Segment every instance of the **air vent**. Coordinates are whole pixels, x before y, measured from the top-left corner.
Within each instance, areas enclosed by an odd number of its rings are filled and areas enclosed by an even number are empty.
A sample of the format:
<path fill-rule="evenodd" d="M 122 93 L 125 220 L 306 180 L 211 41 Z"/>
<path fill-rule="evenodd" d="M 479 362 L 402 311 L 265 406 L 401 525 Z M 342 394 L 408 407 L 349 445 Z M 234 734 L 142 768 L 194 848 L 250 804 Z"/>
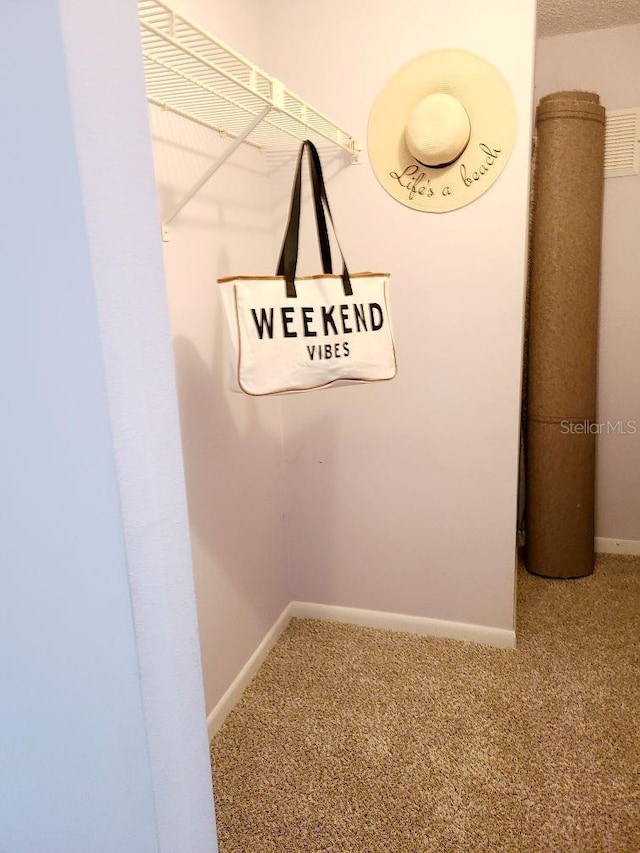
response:
<path fill-rule="evenodd" d="M 636 175 L 640 173 L 640 108 L 629 108 L 629 109 L 610 111 L 606 111 L 605 140 L 605 177 Z"/>

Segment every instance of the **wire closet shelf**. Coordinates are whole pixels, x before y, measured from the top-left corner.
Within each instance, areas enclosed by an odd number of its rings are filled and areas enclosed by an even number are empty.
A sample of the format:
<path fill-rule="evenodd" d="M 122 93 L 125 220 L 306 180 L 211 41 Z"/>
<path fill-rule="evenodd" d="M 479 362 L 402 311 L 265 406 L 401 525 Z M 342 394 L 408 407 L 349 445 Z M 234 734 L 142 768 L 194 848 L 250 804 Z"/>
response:
<path fill-rule="evenodd" d="M 160 0 L 139 0 L 139 13 L 148 102 L 203 125 L 228 137 L 262 149 L 288 145 L 308 138 L 319 144 L 330 143 L 346 151 L 355 159 L 361 149 L 355 138 L 292 92 L 280 82 L 216 38 L 180 15 Z"/>

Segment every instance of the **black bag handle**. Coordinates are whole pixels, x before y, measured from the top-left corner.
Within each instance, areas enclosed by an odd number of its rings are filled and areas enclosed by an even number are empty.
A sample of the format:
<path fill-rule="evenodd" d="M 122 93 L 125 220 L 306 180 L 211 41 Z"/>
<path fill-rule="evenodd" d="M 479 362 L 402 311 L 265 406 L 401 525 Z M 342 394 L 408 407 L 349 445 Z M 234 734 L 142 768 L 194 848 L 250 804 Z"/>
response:
<path fill-rule="evenodd" d="M 332 257 L 323 204 L 315 165 L 310 159 L 309 168 L 312 184 L 317 231 L 321 254 L 323 271 L 326 275 L 332 273 Z M 287 228 L 285 232 L 285 238 L 278 264 L 277 275 L 285 275 L 285 247 L 287 235 L 295 231 L 295 239 L 298 239 L 295 227 L 296 220 L 295 216 L 297 208 L 297 221 L 299 222 L 300 201 L 302 174 L 302 163 L 306 143 L 302 143 L 296 168 Z"/>
<path fill-rule="evenodd" d="M 343 264 L 342 277 L 344 293 L 349 296 L 353 295 L 353 292 L 345 258 L 338 238 L 330 207 L 325 185 L 321 162 L 317 149 L 311 141 L 307 141 L 311 157 L 311 161 L 314 165 L 316 170 L 318 182 L 318 188 L 321 194 L 322 200 L 326 208 Z"/>
<path fill-rule="evenodd" d="M 293 188 L 288 222 L 276 274 L 285 276 L 287 297 L 296 298 L 295 278 L 298 256 L 302 174 L 302 161 L 306 149 L 309 153 L 309 166 L 312 184 L 318 236 L 322 258 L 324 274 L 333 274 L 330 246 L 324 210 L 325 206 L 335 235 L 335 227 L 328 200 L 319 154 L 314 144 L 309 140 L 305 140 L 301 145 Z M 343 263 L 342 278 L 345 295 L 352 295 L 353 291 L 345 259 L 336 234 L 336 239 Z"/>

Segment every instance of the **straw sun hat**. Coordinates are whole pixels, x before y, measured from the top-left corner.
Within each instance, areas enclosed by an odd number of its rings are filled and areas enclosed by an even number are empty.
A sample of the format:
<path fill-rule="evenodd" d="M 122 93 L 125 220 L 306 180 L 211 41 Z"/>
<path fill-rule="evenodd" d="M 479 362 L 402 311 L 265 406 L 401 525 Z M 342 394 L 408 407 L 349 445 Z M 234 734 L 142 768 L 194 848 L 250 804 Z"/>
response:
<path fill-rule="evenodd" d="M 472 202 L 490 188 L 505 167 L 514 143 L 516 132 L 516 107 L 512 91 L 502 74 L 487 60 L 468 51 L 449 49 L 426 53 L 409 62 L 393 75 L 375 100 L 370 116 L 368 131 L 368 151 L 373 170 L 384 189 L 399 202 L 416 210 L 431 212 L 448 212 Z"/>

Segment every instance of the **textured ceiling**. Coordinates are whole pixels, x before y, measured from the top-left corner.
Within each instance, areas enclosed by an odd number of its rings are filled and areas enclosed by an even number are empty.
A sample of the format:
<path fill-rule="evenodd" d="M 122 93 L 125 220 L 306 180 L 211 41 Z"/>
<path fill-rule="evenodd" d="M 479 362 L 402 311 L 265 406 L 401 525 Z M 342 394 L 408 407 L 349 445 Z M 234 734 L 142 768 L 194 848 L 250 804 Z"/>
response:
<path fill-rule="evenodd" d="M 541 37 L 599 29 L 640 23 L 640 0 L 538 0 L 538 19 L 537 36 Z"/>

